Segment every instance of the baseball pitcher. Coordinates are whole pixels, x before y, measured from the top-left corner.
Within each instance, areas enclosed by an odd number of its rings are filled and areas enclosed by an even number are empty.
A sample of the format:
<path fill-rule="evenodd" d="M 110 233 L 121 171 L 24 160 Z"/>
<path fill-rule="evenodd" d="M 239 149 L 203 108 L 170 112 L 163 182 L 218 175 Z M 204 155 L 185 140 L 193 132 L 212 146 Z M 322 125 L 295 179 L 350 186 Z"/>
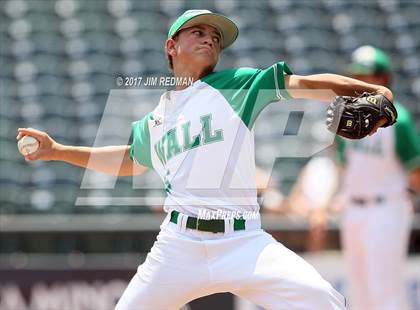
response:
<path fill-rule="evenodd" d="M 219 292 L 231 292 L 267 309 L 345 309 L 345 300 L 313 267 L 261 229 L 258 204 L 256 198 L 253 126 L 260 112 L 270 103 L 292 98 L 333 101 L 336 95 L 352 96 L 356 93 L 375 92 L 378 99 L 392 112 L 393 94 L 388 88 L 333 74 L 303 76 L 295 75 L 284 61 L 280 61 L 265 69 L 245 68 L 232 68 L 214 71 L 221 52 L 233 43 L 238 35 L 238 28 L 229 18 L 206 10 L 189 10 L 177 18 L 169 30 L 165 46 L 170 68 L 176 78 L 192 78 L 192 85 L 177 85 L 176 89 L 164 93 L 155 109 L 133 125 L 133 141 L 131 145 L 113 146 L 96 148 L 68 146 L 57 143 L 44 132 L 26 128 L 19 129 L 18 138 L 29 134 L 40 141 L 40 148 L 36 153 L 26 156 L 26 160 L 59 160 L 98 171 L 130 175 L 142 173 L 146 169 L 154 169 L 164 181 L 167 196 L 164 207 L 167 214 L 158 237 L 144 263 L 140 266 L 117 304 L 116 309 L 177 309 L 195 298 Z M 330 126 L 339 133 L 355 131 L 355 137 L 373 133 L 380 127 L 391 125 L 395 120 L 387 113 L 368 111 L 376 117 L 369 123 L 356 123 L 350 128 L 338 120 L 336 110 L 332 108 L 328 117 Z M 351 119 L 353 102 L 340 108 L 340 113 Z M 330 92 L 316 92 L 319 88 Z"/>

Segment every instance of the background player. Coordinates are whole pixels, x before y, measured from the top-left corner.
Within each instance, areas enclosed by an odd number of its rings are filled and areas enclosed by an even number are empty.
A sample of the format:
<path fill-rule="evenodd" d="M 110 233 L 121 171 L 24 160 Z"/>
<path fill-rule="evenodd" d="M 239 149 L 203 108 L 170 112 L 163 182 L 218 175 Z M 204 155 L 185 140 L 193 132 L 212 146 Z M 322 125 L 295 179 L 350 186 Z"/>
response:
<path fill-rule="evenodd" d="M 376 135 L 355 141 L 337 138 L 338 159 L 345 169 L 342 178 L 340 196 L 346 205 L 342 226 L 342 242 L 346 261 L 351 291 L 350 306 L 355 309 L 403 309 L 403 269 L 406 258 L 410 224 L 411 205 L 406 191 L 409 186 L 418 193 L 420 192 L 420 138 L 409 113 L 399 102 L 395 103 L 399 116 L 397 125 L 380 131 Z M 371 83 L 389 87 L 391 79 L 391 65 L 388 56 L 380 49 L 370 46 L 362 46 L 353 52 L 349 70 L 353 77 Z"/>
<path fill-rule="evenodd" d="M 289 213 L 308 218 L 308 235 L 306 239 L 305 248 L 307 252 L 319 252 L 325 249 L 327 233 L 326 229 L 328 220 L 328 216 L 331 211 L 331 204 L 337 190 L 339 178 L 338 170 L 334 161 L 332 152 L 329 151 L 318 154 L 310 159 L 308 163 L 303 167 L 289 195 L 285 200 Z"/>
<path fill-rule="evenodd" d="M 65 146 L 54 141 L 46 133 L 31 129 L 19 129 L 18 138 L 28 134 L 40 140 L 41 147 L 36 153 L 26 156 L 26 160 L 61 160 L 76 165 L 104 172 L 128 175 L 140 173 L 148 167 L 155 169 L 165 183 L 168 196 L 164 204 L 168 215 L 161 227 L 161 232 L 146 260 L 139 268 L 117 305 L 118 309 L 144 308 L 149 309 L 173 309 L 201 296 L 229 291 L 266 308 L 344 309 L 344 300 L 311 266 L 260 229 L 260 218 L 252 219 L 226 217 L 214 220 L 199 219 L 200 210 L 211 213 L 220 210 L 242 214 L 246 212 L 258 212 L 255 187 L 255 171 L 252 127 L 260 111 L 270 102 L 289 97 L 307 99 L 331 101 L 336 95 L 352 95 L 356 92 L 375 91 L 383 94 L 392 101 L 392 92 L 387 88 L 332 74 L 305 76 L 294 75 L 283 61 L 266 69 L 236 68 L 213 72 L 219 58 L 220 50 L 229 46 L 236 38 L 238 32 L 235 24 L 225 17 L 205 10 L 186 11 L 177 19 L 169 30 L 166 49 L 175 77 L 193 77 L 194 83 L 188 87 L 177 86 L 177 90 L 164 93 L 157 108 L 133 125 L 133 145 L 96 148 Z M 307 91 L 327 88 L 333 92 Z M 258 101 L 256 96 L 261 89 L 265 90 Z M 387 122 L 381 119 L 374 130 Z"/>

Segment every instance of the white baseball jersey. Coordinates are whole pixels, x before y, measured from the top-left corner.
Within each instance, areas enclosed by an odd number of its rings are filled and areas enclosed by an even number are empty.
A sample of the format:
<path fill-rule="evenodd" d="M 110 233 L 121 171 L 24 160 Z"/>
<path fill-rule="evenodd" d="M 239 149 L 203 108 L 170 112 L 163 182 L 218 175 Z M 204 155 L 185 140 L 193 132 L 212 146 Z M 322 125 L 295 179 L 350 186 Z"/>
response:
<path fill-rule="evenodd" d="M 231 69 L 211 73 L 184 90 L 165 92 L 155 110 L 133 125 L 133 142 L 131 146 L 131 158 L 138 163 L 156 170 L 166 185 L 167 197 L 164 207 L 166 211 L 176 210 L 180 212 L 176 223 L 171 221 L 169 213 L 161 226 L 161 231 L 145 261 L 139 268 L 116 306 L 117 310 L 140 309 L 176 309 L 196 298 L 220 292 L 231 292 L 267 309 L 287 308 L 302 309 L 344 309 L 344 298 L 307 263 L 260 228 L 260 219 L 246 219 L 245 230 L 235 231 L 234 221 L 221 214 L 226 228 L 223 233 L 213 233 L 187 228 L 188 216 L 200 217 L 200 208 L 207 210 L 225 210 L 238 216 L 241 212 L 258 211 L 256 196 L 254 150 L 252 127 L 258 115 L 267 104 L 289 96 L 284 89 L 284 75 L 292 73 L 284 62 L 279 62 L 264 70 L 247 68 Z"/>
<path fill-rule="evenodd" d="M 166 211 L 174 209 L 189 215 L 198 215 L 200 206 L 212 210 L 227 210 L 236 212 L 249 211 L 259 211 L 256 197 L 253 125 L 260 112 L 271 102 L 290 97 L 284 89 L 284 75 L 292 73 L 284 62 L 279 62 L 266 69 L 240 68 L 228 69 L 212 73 L 195 82 L 184 90 L 167 92 L 162 95 L 158 106 L 141 120 L 133 124 L 133 142 L 131 146 L 131 158 L 138 163 L 154 169 L 164 182 L 167 195 L 164 207 Z"/>

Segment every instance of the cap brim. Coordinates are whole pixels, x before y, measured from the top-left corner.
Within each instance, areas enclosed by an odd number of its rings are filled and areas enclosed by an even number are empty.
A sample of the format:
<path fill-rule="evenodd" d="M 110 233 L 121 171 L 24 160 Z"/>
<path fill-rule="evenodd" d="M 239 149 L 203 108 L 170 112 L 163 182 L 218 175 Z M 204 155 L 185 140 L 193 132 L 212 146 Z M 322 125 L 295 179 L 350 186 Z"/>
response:
<path fill-rule="evenodd" d="M 218 14 L 212 13 L 205 13 L 207 14 L 202 14 L 194 17 L 181 26 L 177 32 L 180 30 L 202 24 L 209 25 L 217 29 L 221 36 L 222 42 L 221 47 L 222 49 L 226 48 L 232 44 L 236 39 L 239 32 L 238 28 L 234 22 L 224 16 Z"/>

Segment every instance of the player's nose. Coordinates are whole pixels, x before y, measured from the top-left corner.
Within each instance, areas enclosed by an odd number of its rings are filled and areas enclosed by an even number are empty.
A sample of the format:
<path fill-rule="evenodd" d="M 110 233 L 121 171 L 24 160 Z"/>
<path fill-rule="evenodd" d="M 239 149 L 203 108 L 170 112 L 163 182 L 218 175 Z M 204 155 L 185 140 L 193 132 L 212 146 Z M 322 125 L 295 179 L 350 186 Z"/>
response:
<path fill-rule="evenodd" d="M 205 45 L 210 45 L 208 46 L 213 47 L 214 43 L 213 44 L 212 38 L 210 34 L 208 34 L 204 36 L 203 39 L 202 44 Z"/>

